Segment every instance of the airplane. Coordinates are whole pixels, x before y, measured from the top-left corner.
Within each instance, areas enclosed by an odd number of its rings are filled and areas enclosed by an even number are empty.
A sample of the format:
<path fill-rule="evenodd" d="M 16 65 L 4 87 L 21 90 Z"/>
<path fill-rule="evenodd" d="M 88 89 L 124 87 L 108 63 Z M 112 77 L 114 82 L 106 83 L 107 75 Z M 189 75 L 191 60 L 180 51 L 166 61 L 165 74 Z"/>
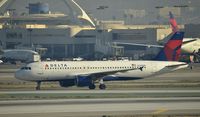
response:
<path fill-rule="evenodd" d="M 183 53 L 193 54 L 194 52 L 198 52 L 200 49 L 200 39 L 198 38 L 185 38 L 184 37 L 183 42 L 182 48 L 181 48 Z M 178 26 L 175 18 L 174 17 L 174 16 L 170 10 L 169 14 L 170 18 L 169 20 L 171 27 L 173 33 L 174 33 L 180 30 Z"/>
<path fill-rule="evenodd" d="M 184 37 L 183 42 L 181 49 L 181 52 L 185 54 L 194 54 L 196 52 L 200 52 L 200 39 L 198 38 L 185 38 Z M 113 42 L 114 45 L 120 44 L 121 45 L 126 45 L 141 46 L 150 48 L 154 47 L 158 48 L 162 48 L 165 46 L 159 45 L 144 44 L 140 43 L 133 43 L 117 42 Z M 180 30 L 178 27 L 178 26 L 173 14 L 171 13 L 173 12 L 169 12 L 170 19 L 169 20 L 171 27 L 173 33 L 174 33 Z"/>
<path fill-rule="evenodd" d="M 27 63 L 39 60 L 40 59 L 40 55 L 36 52 L 32 50 L 22 49 L 12 49 L 8 50 L 1 50 L 2 56 L 1 55 L 1 60 L 5 63 L 10 62 L 12 64 L 16 64 L 16 61 L 19 61 Z"/>
<path fill-rule="evenodd" d="M 0 60 L 0 64 L 4 63 L 2 62 L 4 61 Z"/>
<path fill-rule="evenodd" d="M 103 81 L 122 80 L 131 80 L 140 79 L 144 78 L 174 71 L 180 69 L 188 67 L 188 64 L 184 62 L 178 62 L 179 57 L 181 52 L 181 48 L 184 32 L 176 32 L 171 38 L 165 45 L 164 49 L 162 49 L 154 60 L 148 61 L 139 60 L 127 61 L 70 61 L 46 61 L 36 62 L 28 64 L 15 72 L 15 77 L 20 80 L 23 80 L 37 82 L 36 90 L 40 90 L 41 82 L 54 81 L 58 81 L 61 87 L 68 87 L 72 86 L 85 87 L 89 87 L 89 89 L 96 89 L 95 82 L 99 80 L 100 86 L 99 84 L 99 89 L 106 89 L 106 86 Z M 106 76 L 115 76 L 111 78 L 106 78 Z"/>

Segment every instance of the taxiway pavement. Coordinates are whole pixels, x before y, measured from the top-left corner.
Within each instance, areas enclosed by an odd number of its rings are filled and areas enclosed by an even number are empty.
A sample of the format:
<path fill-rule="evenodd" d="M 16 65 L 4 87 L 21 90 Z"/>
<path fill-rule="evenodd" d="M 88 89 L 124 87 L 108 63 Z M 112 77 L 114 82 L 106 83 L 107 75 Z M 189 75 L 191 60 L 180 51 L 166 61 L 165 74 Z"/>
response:
<path fill-rule="evenodd" d="M 120 116 L 127 115 L 159 115 L 199 115 L 200 113 L 200 98 L 198 97 L 180 97 L 178 98 L 134 98 L 106 99 L 73 99 L 65 100 L 67 99 L 61 100 L 37 100 L 15 101 L 5 101 L 0 103 L 0 116 L 7 116 L 24 117 L 29 116 L 46 117 L 50 117 L 57 116 L 61 117 L 66 116 L 64 117 L 73 116 L 75 117 L 80 116 L 84 116 L 84 117 L 88 116 L 119 115 L 117 116 L 122 115 Z"/>

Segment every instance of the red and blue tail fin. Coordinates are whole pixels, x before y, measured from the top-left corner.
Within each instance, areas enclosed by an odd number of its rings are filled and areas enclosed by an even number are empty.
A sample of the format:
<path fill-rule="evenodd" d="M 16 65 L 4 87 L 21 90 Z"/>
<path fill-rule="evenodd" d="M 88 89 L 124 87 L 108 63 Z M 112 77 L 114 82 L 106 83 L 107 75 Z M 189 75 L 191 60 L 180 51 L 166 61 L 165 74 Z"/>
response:
<path fill-rule="evenodd" d="M 173 15 L 171 11 L 169 13 L 170 19 L 169 20 L 173 33 L 178 32 L 176 31 L 180 31 L 179 30 L 176 20 Z"/>
<path fill-rule="evenodd" d="M 182 41 L 184 36 L 184 32 L 178 32 L 180 31 L 176 32 L 175 32 L 171 38 L 165 45 L 164 47 L 159 53 L 155 59 L 155 60 L 162 61 L 178 61 L 180 57 L 181 51 Z"/>

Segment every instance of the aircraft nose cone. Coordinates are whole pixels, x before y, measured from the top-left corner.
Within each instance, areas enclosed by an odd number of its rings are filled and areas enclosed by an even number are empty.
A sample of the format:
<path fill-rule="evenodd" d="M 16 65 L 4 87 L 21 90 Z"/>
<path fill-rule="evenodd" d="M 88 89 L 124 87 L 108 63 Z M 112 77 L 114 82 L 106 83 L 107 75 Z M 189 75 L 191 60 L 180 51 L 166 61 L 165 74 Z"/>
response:
<path fill-rule="evenodd" d="M 23 79 L 23 75 L 21 70 L 19 70 L 15 72 L 15 78 L 19 79 Z"/>

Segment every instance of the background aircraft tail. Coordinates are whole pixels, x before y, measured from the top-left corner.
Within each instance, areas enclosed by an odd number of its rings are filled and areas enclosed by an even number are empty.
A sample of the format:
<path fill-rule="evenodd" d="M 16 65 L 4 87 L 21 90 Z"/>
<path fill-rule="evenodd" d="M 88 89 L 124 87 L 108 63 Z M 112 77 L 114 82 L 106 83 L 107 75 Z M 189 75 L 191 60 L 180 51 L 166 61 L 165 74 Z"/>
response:
<path fill-rule="evenodd" d="M 173 33 L 178 32 L 176 31 L 180 31 L 179 30 L 176 20 L 173 15 L 171 11 L 169 13 L 170 19 L 169 20 Z"/>
<path fill-rule="evenodd" d="M 184 35 L 184 32 L 178 32 L 180 31 L 176 32 L 175 32 L 168 42 L 166 43 L 164 47 L 159 53 L 156 57 L 155 60 L 162 61 L 178 61 L 180 57 L 181 52 L 181 48 Z"/>

